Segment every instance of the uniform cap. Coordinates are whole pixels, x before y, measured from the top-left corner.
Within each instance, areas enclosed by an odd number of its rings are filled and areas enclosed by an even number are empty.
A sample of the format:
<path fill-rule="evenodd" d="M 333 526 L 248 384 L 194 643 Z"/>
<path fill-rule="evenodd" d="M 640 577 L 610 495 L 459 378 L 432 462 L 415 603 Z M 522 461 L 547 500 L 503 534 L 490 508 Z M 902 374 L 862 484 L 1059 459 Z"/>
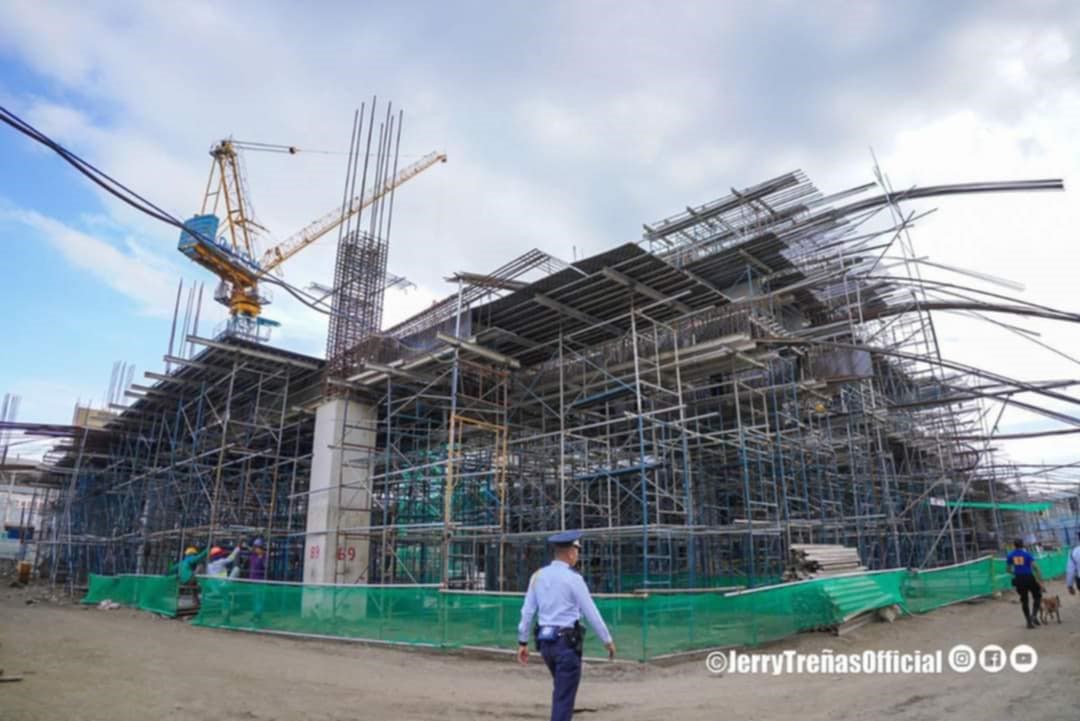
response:
<path fill-rule="evenodd" d="M 571 545 L 580 549 L 580 539 L 582 536 L 582 531 L 564 531 L 548 537 L 547 542 L 559 546 L 567 546 Z"/>
<path fill-rule="evenodd" d="M 185 549 L 184 555 L 187 556 L 194 555 L 198 553 L 198 549 L 194 546 L 190 546 Z"/>
<path fill-rule="evenodd" d="M 258 538 L 253 541 L 252 546 L 257 548 L 259 547 L 263 547 L 264 543 L 262 539 Z"/>

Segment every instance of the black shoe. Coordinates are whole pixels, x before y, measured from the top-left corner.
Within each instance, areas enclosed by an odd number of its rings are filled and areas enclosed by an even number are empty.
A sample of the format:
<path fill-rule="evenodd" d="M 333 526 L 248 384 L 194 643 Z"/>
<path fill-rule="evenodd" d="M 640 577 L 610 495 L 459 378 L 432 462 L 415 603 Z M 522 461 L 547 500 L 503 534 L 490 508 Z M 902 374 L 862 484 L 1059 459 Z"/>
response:
<path fill-rule="evenodd" d="M 1033 629 L 1035 628 L 1034 624 L 1030 621 L 1028 621 L 1026 625 L 1026 628 L 1029 629 Z"/>
<path fill-rule="evenodd" d="M 1039 620 L 1037 619 L 1032 619 L 1032 622 L 1034 626 L 1040 626 L 1041 624 Z"/>

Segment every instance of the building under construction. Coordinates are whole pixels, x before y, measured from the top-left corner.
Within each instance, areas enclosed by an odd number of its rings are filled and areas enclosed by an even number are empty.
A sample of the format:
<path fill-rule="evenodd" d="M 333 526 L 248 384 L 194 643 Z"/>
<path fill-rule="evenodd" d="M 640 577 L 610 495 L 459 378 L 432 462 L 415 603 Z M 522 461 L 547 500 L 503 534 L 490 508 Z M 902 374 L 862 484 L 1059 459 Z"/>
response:
<path fill-rule="evenodd" d="M 80 584 L 88 573 L 162 573 L 188 546 L 268 539 L 270 578 L 315 583 L 440 583 L 457 588 L 520 591 L 546 555 L 544 537 L 559 529 L 584 529 L 583 574 L 600 591 L 766 584 L 782 576 L 791 543 L 832 543 L 854 547 L 868 568 L 925 567 L 966 560 L 997 548 L 1023 521 L 993 505 L 1022 495 L 1021 470 L 997 458 L 991 444 L 998 427 L 988 402 L 1018 395 L 1057 397 L 1053 385 L 1016 380 L 946 361 L 938 348 L 932 312 L 949 308 L 1075 318 L 948 282 L 925 280 L 907 234 L 919 216 L 904 205 L 910 200 L 954 194 L 1062 189 L 1057 180 L 951 185 L 894 192 L 873 183 L 825 196 L 799 171 L 753 185 L 645 226 L 642 238 L 569 264 L 535 249 L 486 274 L 453 269 L 457 291 L 416 317 L 381 331 L 387 249 L 377 236 L 355 230 L 339 239 L 335 308 L 326 360 L 301 356 L 224 333 L 211 340 L 184 329 L 183 352 L 169 352 L 166 371 L 126 390 L 133 400 L 96 427 L 71 427 L 49 459 L 52 515 L 37 560 L 54 580 Z"/>

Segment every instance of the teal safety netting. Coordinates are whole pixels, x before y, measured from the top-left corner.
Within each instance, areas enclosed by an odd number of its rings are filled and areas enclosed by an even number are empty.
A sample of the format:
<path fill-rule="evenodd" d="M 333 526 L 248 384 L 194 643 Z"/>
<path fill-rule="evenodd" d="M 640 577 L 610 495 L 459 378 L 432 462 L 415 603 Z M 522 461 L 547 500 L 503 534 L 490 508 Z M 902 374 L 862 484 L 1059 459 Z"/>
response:
<path fill-rule="evenodd" d="M 716 647 L 757 645 L 805 631 L 836 626 L 864 612 L 895 604 L 907 613 L 923 613 L 946 605 L 1011 589 L 1011 580 L 1002 559 L 984 559 L 926 571 L 890 570 L 790 583 L 732 593 L 710 592 L 598 596 L 597 604 L 618 643 L 621 657 L 645 660 L 676 653 Z M 522 594 L 444 591 L 436 586 L 332 586 L 201 578 L 202 603 L 195 623 L 201 626 L 375 641 L 442 648 L 476 647 L 514 649 Z M 91 576 L 89 590 L 82 603 L 93 604 L 106 600 L 170 616 L 176 615 L 178 587 L 176 576 Z M 1037 560 L 1046 579 L 1065 574 L 1067 551 L 1042 556 Z M 596 657 L 604 654 L 597 637 L 588 635 L 585 652 Z"/>
<path fill-rule="evenodd" d="M 129 575 L 105 576 L 90 574 L 88 592 L 80 602 L 86 604 L 96 604 L 102 601 L 109 600 L 122 605 L 171 616 L 175 616 L 177 612 L 178 579 L 174 576 Z"/>
<path fill-rule="evenodd" d="M 643 660 L 686 651 L 725 646 L 751 646 L 780 639 L 802 631 L 836 626 L 864 612 L 896 604 L 907 613 L 921 613 L 1011 587 L 1002 560 L 986 558 L 964 564 L 922 571 L 900 569 L 805 581 L 732 593 L 707 592 L 628 595 L 597 598 L 597 604 L 618 643 L 621 656 Z M 522 598 L 520 594 L 445 591 L 433 586 L 314 586 L 201 578 L 202 604 L 196 623 L 202 626 L 367 640 L 444 648 L 478 647 L 505 649 L 514 648 Z M 1063 552 L 1039 558 L 1040 567 L 1047 579 L 1064 574 L 1066 556 Z M 586 641 L 586 654 L 600 657 L 604 653 L 594 633 Z"/>

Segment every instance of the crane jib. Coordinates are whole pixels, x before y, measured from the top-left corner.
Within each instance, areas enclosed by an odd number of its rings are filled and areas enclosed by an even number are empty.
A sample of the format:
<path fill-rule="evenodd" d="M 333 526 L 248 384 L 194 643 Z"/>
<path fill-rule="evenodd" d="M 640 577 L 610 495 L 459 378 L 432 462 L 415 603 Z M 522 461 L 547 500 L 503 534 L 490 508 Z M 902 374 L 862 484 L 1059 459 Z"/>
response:
<path fill-rule="evenodd" d="M 264 273 L 271 271 L 283 262 L 308 246 L 352 216 L 363 210 L 407 181 L 436 164 L 447 161 L 447 155 L 436 151 L 430 153 L 403 169 L 383 186 L 370 191 L 363 197 L 355 197 L 344 206 L 333 209 L 301 230 L 267 251 L 261 256 L 260 267 Z"/>
<path fill-rule="evenodd" d="M 447 160 L 445 153 L 431 152 L 374 187 L 312 222 L 301 230 L 268 250 L 259 259 L 253 255 L 255 234 L 265 230 L 251 216 L 251 204 L 246 195 L 246 184 L 238 149 L 289 151 L 291 155 L 296 148 L 223 140 L 211 149 L 213 159 L 200 213 L 185 222 L 178 243 L 178 249 L 187 257 L 213 273 L 222 281 L 214 295 L 215 300 L 229 307 L 231 320 L 268 327 L 273 321 L 259 318 L 262 309 L 270 299 L 259 290 L 260 280 L 287 260 L 344 222 L 393 192 L 397 187 L 436 164 Z"/>

